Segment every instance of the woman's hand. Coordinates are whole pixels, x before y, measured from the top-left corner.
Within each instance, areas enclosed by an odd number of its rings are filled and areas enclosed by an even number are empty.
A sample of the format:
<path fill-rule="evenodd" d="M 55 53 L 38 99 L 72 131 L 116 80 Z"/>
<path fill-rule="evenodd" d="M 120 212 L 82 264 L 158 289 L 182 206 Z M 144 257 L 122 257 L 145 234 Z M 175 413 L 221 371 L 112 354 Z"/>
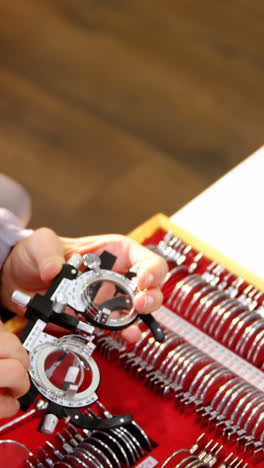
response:
<path fill-rule="evenodd" d="M 67 258 L 73 253 L 77 252 L 83 255 L 88 252 L 92 252 L 100 255 L 105 249 L 117 257 L 113 270 L 120 273 L 124 273 L 137 264 L 137 284 L 139 291 L 135 298 L 135 307 L 139 313 L 149 313 L 155 311 L 161 306 L 163 298 L 160 288 L 168 270 L 167 265 L 164 259 L 139 244 L 135 241 L 125 236 L 113 234 L 108 235 L 90 236 L 75 239 L 67 238 L 62 238 L 64 246 L 64 251 Z M 130 327 L 122 331 L 122 335 L 129 341 L 136 341 L 140 336 L 140 331 L 136 325 L 131 325 Z"/>
<path fill-rule="evenodd" d="M 4 265 L 2 271 L 1 299 L 4 306 L 18 314 L 22 314 L 23 310 L 12 302 L 11 295 L 16 288 L 31 295 L 46 289 L 52 280 L 59 272 L 65 260 L 73 253 L 77 252 L 83 254 L 92 252 L 100 255 L 104 249 L 118 257 L 113 269 L 123 274 L 133 266 L 137 264 L 137 283 L 139 291 L 135 299 L 135 306 L 139 313 L 149 313 L 159 308 L 162 302 L 162 295 L 160 286 L 167 272 L 167 264 L 162 258 L 125 236 L 115 234 L 83 237 L 74 239 L 59 237 L 48 228 L 42 228 L 37 230 L 29 237 L 21 241 L 13 248 Z M 130 341 L 134 341 L 138 339 L 140 333 L 137 327 L 133 325 L 128 329 L 123 331 L 123 335 Z"/>
<path fill-rule="evenodd" d="M 19 403 L 17 399 L 23 395 L 29 390 L 30 384 L 27 372 L 29 368 L 29 356 L 17 337 L 11 333 L 7 332 L 3 325 L 0 322 L 0 418 L 9 417 L 15 414 L 19 408 Z"/>

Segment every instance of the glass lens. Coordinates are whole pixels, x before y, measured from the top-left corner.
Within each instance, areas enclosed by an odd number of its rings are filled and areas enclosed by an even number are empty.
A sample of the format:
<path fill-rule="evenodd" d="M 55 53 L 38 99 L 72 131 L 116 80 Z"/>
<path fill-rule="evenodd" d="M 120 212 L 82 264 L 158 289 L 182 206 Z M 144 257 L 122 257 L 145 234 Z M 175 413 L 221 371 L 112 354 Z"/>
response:
<path fill-rule="evenodd" d="M 4 465 L 14 468 L 22 468 L 25 466 L 24 463 L 30 454 L 30 450 L 24 445 L 16 441 L 10 440 L 0 440 L 0 461 L 4 463 Z"/>
<path fill-rule="evenodd" d="M 108 324 L 113 320 L 121 319 L 129 315 L 133 307 L 133 303 L 130 297 L 126 291 L 111 281 L 99 281 L 93 283 L 88 290 L 88 296 L 93 300 L 93 304 L 86 313 L 97 322 Z"/>
<path fill-rule="evenodd" d="M 59 349 L 53 352 L 48 355 L 45 361 L 44 368 L 46 376 L 53 385 L 60 390 L 66 392 L 77 393 L 83 382 L 84 378 L 84 371 L 83 366 L 81 361 L 74 353 Z"/>

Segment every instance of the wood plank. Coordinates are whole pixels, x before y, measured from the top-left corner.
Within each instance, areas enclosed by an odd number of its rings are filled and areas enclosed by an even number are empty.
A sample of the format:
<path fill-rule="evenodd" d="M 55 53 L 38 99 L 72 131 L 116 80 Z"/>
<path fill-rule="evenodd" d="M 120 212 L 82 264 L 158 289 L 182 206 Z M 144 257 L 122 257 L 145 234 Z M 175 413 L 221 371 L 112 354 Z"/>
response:
<path fill-rule="evenodd" d="M 107 0 L 29 0 L 25 2 L 15 1 L 0 3 L 0 38 L 1 44 L 0 67 L 0 149 L 2 170 L 23 183 L 33 195 L 35 208 L 32 225 L 47 224 L 70 235 L 89 229 L 93 232 L 113 230 L 127 231 L 157 211 L 162 211 L 168 214 L 187 201 L 263 143 L 264 100 L 263 85 L 264 72 L 263 39 L 264 3 L 260 0 L 232 0 L 219 2 L 187 0 Z M 152 185 L 149 181 L 148 171 L 152 176 Z M 144 192 L 144 202 L 139 198 Z"/>

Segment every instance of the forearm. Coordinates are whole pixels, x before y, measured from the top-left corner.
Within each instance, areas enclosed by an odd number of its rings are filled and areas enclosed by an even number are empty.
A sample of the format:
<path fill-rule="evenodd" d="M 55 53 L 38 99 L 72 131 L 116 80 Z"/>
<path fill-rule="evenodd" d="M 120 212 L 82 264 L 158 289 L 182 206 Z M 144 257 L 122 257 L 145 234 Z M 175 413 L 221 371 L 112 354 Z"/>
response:
<path fill-rule="evenodd" d="M 0 273 L 0 302 L 1 306 L 7 309 L 12 312 L 16 313 L 20 315 L 22 314 L 21 310 L 12 302 L 11 297 L 14 290 L 14 286 L 12 281 L 11 278 L 10 271 L 9 256 L 8 256 L 2 266 Z"/>
<path fill-rule="evenodd" d="M 32 234 L 32 230 L 24 229 L 20 221 L 13 213 L 6 209 L 0 207 L 0 268 L 5 260 L 11 248 L 19 241 Z"/>

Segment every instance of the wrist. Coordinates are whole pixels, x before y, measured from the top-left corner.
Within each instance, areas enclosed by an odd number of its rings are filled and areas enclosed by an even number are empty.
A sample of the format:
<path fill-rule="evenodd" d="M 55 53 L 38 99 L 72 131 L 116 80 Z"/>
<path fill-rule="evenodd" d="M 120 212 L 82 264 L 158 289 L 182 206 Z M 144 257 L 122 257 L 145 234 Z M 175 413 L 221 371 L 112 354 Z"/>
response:
<path fill-rule="evenodd" d="M 17 289 L 16 285 L 13 280 L 12 269 L 12 263 L 11 252 L 10 252 L 2 266 L 0 273 L 0 305 L 11 312 L 15 313 L 19 315 L 23 315 L 23 313 L 19 307 L 13 302 L 11 298 L 13 293 L 15 289 Z"/>
<path fill-rule="evenodd" d="M 9 257 L 8 255 L 2 265 L 0 272 L 0 305 L 5 308 L 11 310 L 10 307 L 10 301 L 8 298 L 10 295 L 10 285 L 8 279 L 9 273 L 8 275 L 9 265 Z"/>
<path fill-rule="evenodd" d="M 0 268 L 2 267 L 11 249 L 16 243 L 25 238 L 31 235 L 33 231 L 29 229 L 24 229 L 19 219 L 10 211 L 4 208 L 0 208 Z"/>

